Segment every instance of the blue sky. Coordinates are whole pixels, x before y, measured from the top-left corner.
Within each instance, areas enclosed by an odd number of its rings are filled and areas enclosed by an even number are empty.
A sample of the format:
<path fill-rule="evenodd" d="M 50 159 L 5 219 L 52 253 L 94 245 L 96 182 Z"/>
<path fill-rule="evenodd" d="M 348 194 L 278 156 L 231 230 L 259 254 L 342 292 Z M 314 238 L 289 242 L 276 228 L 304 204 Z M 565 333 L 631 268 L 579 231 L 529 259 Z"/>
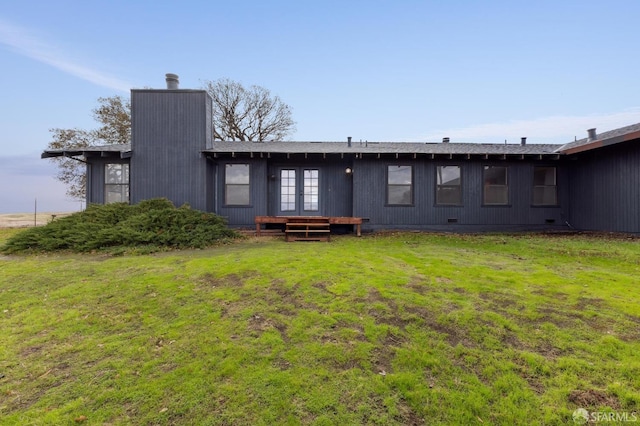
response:
<path fill-rule="evenodd" d="M 525 135 L 530 143 L 565 143 L 585 136 L 588 127 L 604 131 L 640 122 L 639 41 L 637 26 L 640 4 L 637 0 L 581 1 L 454 1 L 188 1 L 24 1 L 5 3 L 0 11 L 0 60 L 3 80 L 0 101 L 0 213 L 33 211 L 35 198 L 41 211 L 78 210 L 80 203 L 66 199 L 63 186 L 54 180 L 55 168 L 38 156 L 50 140 L 49 128 L 95 128 L 90 114 L 99 96 L 128 95 L 130 88 L 165 87 L 164 73 L 178 73 L 181 88 L 200 88 L 204 81 L 227 77 L 247 85 L 256 84 L 268 89 L 292 107 L 297 129 L 291 140 L 336 141 L 351 136 L 356 140 L 440 142 L 446 135 L 453 142 L 516 143 Z"/>

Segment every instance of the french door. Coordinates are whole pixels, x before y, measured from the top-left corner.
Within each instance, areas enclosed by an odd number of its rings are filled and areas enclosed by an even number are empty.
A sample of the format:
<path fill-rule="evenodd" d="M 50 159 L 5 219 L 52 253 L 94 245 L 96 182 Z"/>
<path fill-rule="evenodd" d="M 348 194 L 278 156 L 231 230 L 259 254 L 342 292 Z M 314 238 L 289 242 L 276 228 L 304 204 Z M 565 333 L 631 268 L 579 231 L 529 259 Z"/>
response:
<path fill-rule="evenodd" d="M 304 215 L 311 216 L 320 215 L 320 173 L 318 169 L 299 167 L 288 167 L 279 169 L 278 182 L 278 215 L 289 216 L 299 216 Z"/>

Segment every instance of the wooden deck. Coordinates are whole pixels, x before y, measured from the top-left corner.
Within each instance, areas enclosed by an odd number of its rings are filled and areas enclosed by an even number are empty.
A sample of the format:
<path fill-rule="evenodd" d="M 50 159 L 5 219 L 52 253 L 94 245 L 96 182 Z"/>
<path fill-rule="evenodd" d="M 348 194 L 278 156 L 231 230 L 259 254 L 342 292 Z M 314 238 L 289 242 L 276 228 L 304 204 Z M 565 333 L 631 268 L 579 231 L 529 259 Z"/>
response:
<path fill-rule="evenodd" d="M 261 236 L 262 229 L 262 225 L 271 224 L 284 224 L 287 241 L 316 240 L 329 240 L 330 232 L 330 225 L 355 225 L 356 229 L 356 235 L 361 237 L 361 232 L 362 218 L 356 217 L 336 217 L 314 216 L 255 216 L 256 232 L 256 236 Z"/>

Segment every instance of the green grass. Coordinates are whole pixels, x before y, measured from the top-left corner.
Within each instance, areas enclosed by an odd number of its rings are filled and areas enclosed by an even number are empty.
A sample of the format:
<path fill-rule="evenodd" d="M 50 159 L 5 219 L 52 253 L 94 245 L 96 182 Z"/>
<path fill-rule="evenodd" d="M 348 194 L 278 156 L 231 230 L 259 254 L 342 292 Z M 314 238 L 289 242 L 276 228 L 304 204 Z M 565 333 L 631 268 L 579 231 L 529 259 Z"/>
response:
<path fill-rule="evenodd" d="M 471 236 L 401 233 L 335 237 L 331 243 L 286 243 L 277 239 L 249 239 L 210 249 L 135 256 L 61 254 L 0 257 L 0 424 L 265 424 L 399 424 L 567 424 L 578 407 L 593 411 L 636 412 L 640 410 L 640 242 L 630 239 L 611 239 L 582 236 L 494 235 Z M 0 230 L 0 243 L 16 231 Z"/>

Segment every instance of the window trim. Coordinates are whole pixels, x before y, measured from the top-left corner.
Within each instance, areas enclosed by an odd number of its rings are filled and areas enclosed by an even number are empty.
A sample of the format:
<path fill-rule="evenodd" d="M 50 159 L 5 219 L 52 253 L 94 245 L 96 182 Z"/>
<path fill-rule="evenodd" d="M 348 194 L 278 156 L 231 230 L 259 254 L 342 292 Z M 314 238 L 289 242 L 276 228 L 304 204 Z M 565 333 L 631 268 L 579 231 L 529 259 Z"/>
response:
<path fill-rule="evenodd" d="M 389 163 L 385 165 L 385 207 L 414 207 L 415 203 L 415 173 L 413 164 L 403 163 Z M 389 184 L 389 167 L 409 167 L 411 174 L 411 182 L 409 185 Z M 401 204 L 389 202 L 389 188 L 393 186 L 394 187 L 404 187 L 409 186 L 410 192 L 410 202 Z"/>
<path fill-rule="evenodd" d="M 531 203 L 532 207 L 559 207 L 558 192 L 558 170 L 557 166 L 547 165 L 534 165 L 532 172 L 532 198 Z M 535 196 L 535 188 L 539 187 L 544 187 L 542 188 L 553 187 L 555 190 L 555 203 L 551 204 L 536 203 Z M 546 168 L 554 170 L 554 185 L 535 185 L 535 174 L 536 168 Z"/>
<path fill-rule="evenodd" d="M 252 168 L 250 163 L 224 163 L 224 183 L 223 206 L 226 207 L 243 208 L 252 207 L 251 184 L 252 179 L 251 178 Z M 241 165 L 247 166 L 248 172 L 248 183 L 245 184 L 227 183 L 227 166 L 239 166 Z M 227 202 L 229 190 L 229 187 L 248 187 L 248 199 L 246 204 L 231 204 Z"/>
<path fill-rule="evenodd" d="M 434 185 L 435 183 L 434 202 L 434 206 L 441 207 L 460 207 L 464 206 L 463 198 L 463 168 L 461 164 L 436 164 L 434 170 L 435 174 Z M 459 171 L 459 185 L 452 185 L 438 184 L 438 167 L 458 167 Z M 459 188 L 460 198 L 459 203 L 438 203 L 438 189 L 442 187 L 455 187 Z"/>
<path fill-rule="evenodd" d="M 130 164 L 121 162 L 108 162 L 104 164 L 104 189 L 103 204 L 108 204 L 115 203 L 119 202 L 130 203 Z M 113 166 L 115 165 L 122 167 L 123 176 L 124 178 L 124 168 L 126 167 L 127 171 L 126 172 L 127 180 L 125 183 L 122 177 L 122 182 L 118 182 L 116 183 L 108 181 L 108 172 L 109 166 Z M 126 200 L 114 201 L 108 201 L 109 187 L 117 187 L 120 189 L 119 193 L 122 194 L 122 189 L 126 187 Z"/>
<path fill-rule="evenodd" d="M 502 165 L 482 164 L 482 207 L 511 207 L 510 187 L 510 183 L 509 172 L 510 166 L 506 165 Z M 487 187 L 506 187 L 506 194 L 507 198 L 506 203 L 486 203 L 486 191 Z M 505 177 L 506 185 L 487 185 L 485 180 L 486 172 L 490 168 L 501 168 L 505 169 Z"/>

